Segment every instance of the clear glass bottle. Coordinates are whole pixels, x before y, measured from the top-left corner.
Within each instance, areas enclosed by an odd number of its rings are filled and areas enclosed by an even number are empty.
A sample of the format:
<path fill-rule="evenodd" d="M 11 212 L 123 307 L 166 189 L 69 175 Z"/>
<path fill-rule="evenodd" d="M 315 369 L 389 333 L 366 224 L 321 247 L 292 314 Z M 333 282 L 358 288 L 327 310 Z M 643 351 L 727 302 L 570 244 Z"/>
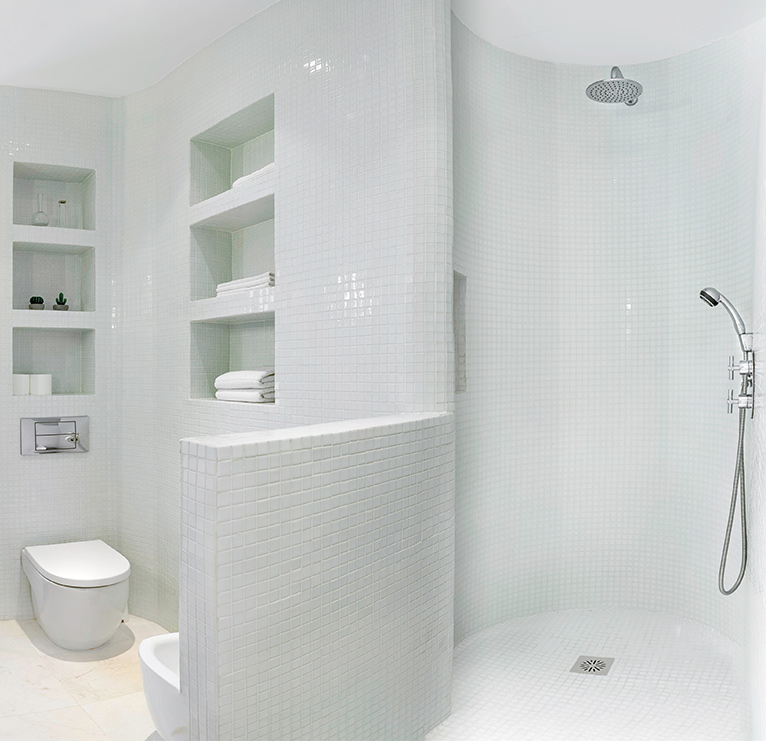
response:
<path fill-rule="evenodd" d="M 57 225 L 60 227 L 68 227 L 66 216 L 66 200 L 58 200 L 58 218 Z"/>
<path fill-rule="evenodd" d="M 38 210 L 32 215 L 31 224 L 34 225 L 45 226 L 49 224 L 49 218 L 43 209 L 44 205 L 44 197 L 42 193 L 37 193 L 37 204 Z"/>

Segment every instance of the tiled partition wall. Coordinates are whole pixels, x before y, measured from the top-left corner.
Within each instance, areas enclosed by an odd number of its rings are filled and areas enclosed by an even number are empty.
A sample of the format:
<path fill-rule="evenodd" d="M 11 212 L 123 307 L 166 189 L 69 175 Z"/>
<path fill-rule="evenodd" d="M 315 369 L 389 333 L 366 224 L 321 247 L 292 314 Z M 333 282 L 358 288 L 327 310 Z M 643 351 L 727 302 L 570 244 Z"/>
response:
<path fill-rule="evenodd" d="M 737 432 L 736 417 L 726 415 L 727 357 L 739 349 L 726 311 L 707 307 L 697 296 L 709 284 L 726 294 L 750 321 L 759 98 L 764 28 L 760 25 L 693 53 L 655 63 L 623 67 L 622 72 L 645 86 L 637 106 L 596 104 L 585 96 L 586 85 L 609 75 L 609 68 L 556 65 L 515 56 L 484 43 L 453 18 L 453 71 L 455 126 L 455 269 L 467 276 L 467 393 L 457 396 L 456 627 L 458 639 L 503 620 L 540 611 L 607 606 L 665 611 L 712 625 L 742 642 L 743 594 L 723 598 L 715 586 L 732 482 Z M 739 542 L 733 542 L 729 584 L 737 574 Z"/>
<path fill-rule="evenodd" d="M 194 438 L 182 441 L 183 535 L 181 582 L 182 691 L 189 703 L 192 739 L 360 739 L 388 741 L 419 739 L 450 712 L 454 567 L 454 424 L 452 415 L 404 415 L 259 432 Z"/>
<path fill-rule="evenodd" d="M 112 143 L 114 101 L 104 98 L 47 91 L 0 87 L 0 297 L 0 319 L 3 329 L 0 335 L 0 572 L 0 619 L 33 616 L 28 584 L 21 570 L 20 553 L 23 546 L 81 539 L 102 538 L 114 544 L 115 538 L 110 505 L 109 454 L 111 450 L 115 390 L 110 381 L 113 348 L 110 325 L 112 299 L 111 262 Z M 95 170 L 95 230 L 57 229 L 57 204 L 49 195 L 45 204 L 50 226 L 28 226 L 36 207 L 36 199 L 17 203 L 16 215 L 22 224 L 14 226 L 14 164 L 29 163 Z M 73 455 L 20 456 L 19 418 L 85 414 L 90 417 L 90 453 Z M 52 373 L 55 392 L 63 382 L 66 391 L 85 391 L 47 396 L 12 396 L 15 327 L 17 372 Z M 77 244 L 95 244 L 87 258 L 95 292 L 80 283 L 79 258 L 71 247 L 58 248 L 58 263 L 49 251 L 51 243 Z M 65 314 L 51 310 L 58 291 L 67 293 L 72 309 Z M 30 294 L 42 295 L 47 304 L 44 312 L 27 309 Z M 80 336 L 76 327 L 85 327 L 89 333 L 79 353 L 72 339 Z M 14 242 L 26 245 L 14 269 Z M 81 370 L 82 355 L 89 355 L 86 373 Z M 60 183 L 52 188 L 68 189 Z"/>
<path fill-rule="evenodd" d="M 121 548 L 133 563 L 131 609 L 170 628 L 177 622 L 179 512 L 177 440 L 192 435 L 234 432 L 403 412 L 448 410 L 452 402 L 451 310 L 451 114 L 449 55 L 449 13 L 447 0 L 399 0 L 383 3 L 348 0 L 282 0 L 204 49 L 155 86 L 122 100 L 121 176 L 120 291 L 114 321 L 120 353 L 114 376 L 123 392 L 116 435 L 119 478 L 115 497 L 122 534 Z M 190 347 L 216 348 L 216 327 L 211 324 L 191 336 L 190 252 L 190 139 L 272 93 L 274 98 L 274 246 L 276 282 L 272 301 L 277 403 L 259 406 L 190 398 Z"/>

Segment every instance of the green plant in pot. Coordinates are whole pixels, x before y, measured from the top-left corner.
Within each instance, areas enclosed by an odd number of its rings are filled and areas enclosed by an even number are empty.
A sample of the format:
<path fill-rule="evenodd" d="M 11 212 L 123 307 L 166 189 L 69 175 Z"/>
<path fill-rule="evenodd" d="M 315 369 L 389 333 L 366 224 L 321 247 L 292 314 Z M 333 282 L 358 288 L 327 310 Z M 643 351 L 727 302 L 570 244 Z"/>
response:
<path fill-rule="evenodd" d="M 56 298 L 56 302 L 53 307 L 54 310 L 66 311 L 70 308 L 67 304 L 67 300 L 64 296 L 62 291 Z"/>
<path fill-rule="evenodd" d="M 29 300 L 29 310 L 44 310 L 45 306 L 43 297 L 37 296 L 32 296 Z"/>

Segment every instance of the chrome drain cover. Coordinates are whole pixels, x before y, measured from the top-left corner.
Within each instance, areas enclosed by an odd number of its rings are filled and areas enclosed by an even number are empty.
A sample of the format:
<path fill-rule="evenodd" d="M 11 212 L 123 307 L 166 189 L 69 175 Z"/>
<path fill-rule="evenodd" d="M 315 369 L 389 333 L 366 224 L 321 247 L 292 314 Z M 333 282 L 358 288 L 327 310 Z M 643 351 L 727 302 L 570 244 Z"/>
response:
<path fill-rule="evenodd" d="M 580 656 L 576 661 L 570 672 L 582 674 L 601 675 L 607 675 L 615 659 L 611 658 L 590 656 Z"/>

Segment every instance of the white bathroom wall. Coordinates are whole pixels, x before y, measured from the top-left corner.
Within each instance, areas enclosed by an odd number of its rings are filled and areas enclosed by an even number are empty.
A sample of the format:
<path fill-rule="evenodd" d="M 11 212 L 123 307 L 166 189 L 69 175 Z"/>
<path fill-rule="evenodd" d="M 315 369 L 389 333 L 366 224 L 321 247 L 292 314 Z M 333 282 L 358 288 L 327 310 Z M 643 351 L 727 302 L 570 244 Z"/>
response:
<path fill-rule="evenodd" d="M 183 476 L 181 602 L 182 689 L 190 710 L 191 737 L 209 740 L 256 738 L 418 740 L 450 713 L 454 578 L 454 415 L 392 415 L 272 431 L 190 438 L 181 442 Z"/>
<path fill-rule="evenodd" d="M 0 313 L 4 327 L 0 344 L 0 449 L 0 619 L 32 617 L 28 583 L 21 570 L 20 553 L 23 546 L 81 539 L 102 538 L 112 543 L 116 538 L 110 503 L 110 459 L 115 388 L 111 384 L 113 346 L 110 325 L 112 298 L 112 138 L 114 119 L 114 100 L 64 93 L 3 87 L 0 91 L 0 246 Z M 13 170 L 15 162 L 61 165 L 96 170 L 96 230 L 88 235 L 94 244 L 95 295 L 83 294 L 96 310 L 77 314 L 79 298 L 71 296 L 73 307 L 65 316 L 51 309 L 58 291 L 68 292 L 79 284 L 77 260 L 57 264 L 37 259 L 27 264 L 24 281 L 46 300 L 46 312 L 30 312 L 24 302 L 12 314 L 14 290 L 13 243 L 21 234 L 13 228 Z M 55 395 L 46 397 L 12 396 L 13 328 L 32 325 L 53 327 L 46 334 L 44 347 L 29 332 L 18 348 L 18 358 L 28 372 L 50 372 L 54 377 L 54 389 L 65 377 L 73 388 L 80 373 L 81 353 L 71 352 L 71 337 L 61 330 L 80 321 L 94 331 L 92 346 L 94 379 L 89 370 L 83 386 L 87 390 L 95 383 L 95 393 Z M 23 457 L 19 453 L 19 420 L 23 417 L 44 417 L 63 415 L 86 415 L 90 417 L 90 453 Z M 49 227 L 27 227 L 21 236 L 26 241 L 50 239 Z M 52 226 L 56 226 L 56 204 L 49 197 L 45 205 Z M 66 230 L 76 245 L 80 239 L 75 230 Z M 28 219 L 32 212 L 23 203 L 21 213 Z M 19 265 L 16 278 L 22 278 Z"/>
<path fill-rule="evenodd" d="M 756 408 L 747 442 L 749 455 L 747 461 L 748 484 L 747 507 L 748 519 L 749 571 L 742 588 L 746 590 L 747 608 L 747 638 L 749 665 L 749 684 L 752 727 L 750 738 L 754 741 L 766 741 L 766 616 L 766 508 L 763 503 L 766 490 L 766 423 L 763 391 L 766 380 L 762 363 L 766 349 L 766 92 L 762 81 L 761 96 L 761 121 L 757 184 L 755 252 L 754 261 L 753 330 L 756 361 L 756 375 L 755 386 Z"/>
<path fill-rule="evenodd" d="M 385 3 L 351 0 L 281 1 L 204 49 L 155 86 L 121 101 L 120 172 L 119 284 L 113 321 L 119 356 L 115 358 L 114 379 L 120 393 L 116 442 L 115 516 L 120 525 L 120 548 L 132 562 L 131 609 L 172 629 L 177 622 L 180 503 L 177 440 L 192 435 L 244 431 L 400 412 L 449 410 L 452 401 L 451 302 L 451 129 L 448 3 L 444 0 L 401 0 Z M 274 93 L 275 258 L 274 323 L 277 404 L 249 405 L 190 398 L 190 374 L 191 317 L 189 203 L 190 139 L 228 116 Z M 201 344 L 214 349 L 217 341 L 207 331 Z"/>
<path fill-rule="evenodd" d="M 584 96 L 587 84 L 609 75 L 609 69 L 542 63 L 504 52 L 475 37 L 453 17 L 453 72 L 455 124 L 455 269 L 467 276 L 467 391 L 457 397 L 456 630 L 457 640 L 494 623 L 538 611 L 607 606 L 666 611 L 706 623 L 742 642 L 742 594 L 722 598 L 715 585 L 726 519 L 736 446 L 736 418 L 726 416 L 727 356 L 739 350 L 726 312 L 708 308 L 697 297 L 702 286 L 717 286 L 751 319 L 753 220 L 763 38 L 762 24 L 696 52 L 659 62 L 623 68 L 624 75 L 641 81 L 645 91 L 636 107 L 596 104 Z M 738 545 L 732 544 L 730 581 L 736 576 Z"/>

